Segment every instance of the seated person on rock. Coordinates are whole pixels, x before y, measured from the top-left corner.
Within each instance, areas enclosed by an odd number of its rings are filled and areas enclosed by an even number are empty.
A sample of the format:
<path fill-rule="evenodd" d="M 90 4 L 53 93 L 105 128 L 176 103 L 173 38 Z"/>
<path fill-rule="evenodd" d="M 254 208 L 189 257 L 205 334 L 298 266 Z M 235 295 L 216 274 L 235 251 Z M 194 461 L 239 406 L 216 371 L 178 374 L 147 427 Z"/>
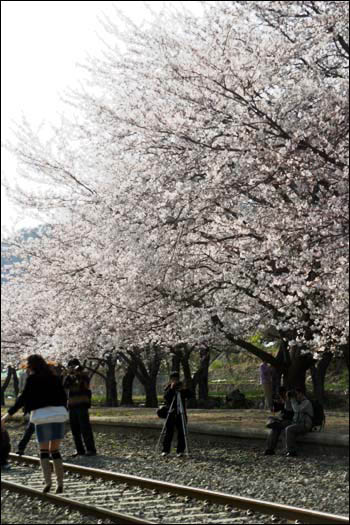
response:
<path fill-rule="evenodd" d="M 281 401 L 284 400 L 283 408 L 281 411 L 281 419 L 276 418 L 272 418 L 267 425 L 270 430 L 267 442 L 267 448 L 264 453 L 266 455 L 273 455 L 280 435 L 283 430 L 285 431 L 286 445 L 286 456 L 291 457 L 296 456 L 296 438 L 298 434 L 303 434 L 311 430 L 312 426 L 312 422 L 313 410 L 311 402 L 305 396 L 301 389 L 292 390 L 286 393 L 285 389 L 281 386 L 280 393 Z"/>

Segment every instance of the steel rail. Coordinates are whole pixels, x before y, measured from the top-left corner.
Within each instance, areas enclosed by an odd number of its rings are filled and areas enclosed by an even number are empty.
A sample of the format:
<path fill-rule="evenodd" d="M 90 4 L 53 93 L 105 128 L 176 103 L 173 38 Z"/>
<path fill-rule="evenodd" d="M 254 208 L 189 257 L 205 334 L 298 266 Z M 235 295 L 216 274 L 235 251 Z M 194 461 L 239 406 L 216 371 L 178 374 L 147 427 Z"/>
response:
<path fill-rule="evenodd" d="M 85 476 L 112 481 L 129 485 L 162 492 L 170 493 L 198 500 L 205 500 L 211 503 L 222 505 L 226 505 L 245 510 L 250 510 L 267 515 L 277 515 L 288 520 L 299 520 L 305 523 L 320 525 L 327 524 L 349 524 L 349 517 L 294 507 L 289 505 L 280 504 L 213 491 L 185 486 L 157 480 L 103 470 L 90 468 L 67 463 L 63 463 L 65 471 L 76 473 Z M 12 459 L 25 463 L 39 465 L 39 459 L 29 456 L 18 456 L 14 454 L 9 454 Z"/>
<path fill-rule="evenodd" d="M 136 517 L 114 512 L 107 509 L 86 504 L 61 496 L 40 491 L 30 487 L 7 481 L 1 480 L 1 488 L 16 493 L 18 493 L 58 505 L 60 506 L 72 508 L 82 514 L 89 516 L 94 516 L 101 519 L 111 519 L 119 524 L 126 525 L 138 524 L 141 525 L 154 525 L 154 522 L 144 520 Z"/>

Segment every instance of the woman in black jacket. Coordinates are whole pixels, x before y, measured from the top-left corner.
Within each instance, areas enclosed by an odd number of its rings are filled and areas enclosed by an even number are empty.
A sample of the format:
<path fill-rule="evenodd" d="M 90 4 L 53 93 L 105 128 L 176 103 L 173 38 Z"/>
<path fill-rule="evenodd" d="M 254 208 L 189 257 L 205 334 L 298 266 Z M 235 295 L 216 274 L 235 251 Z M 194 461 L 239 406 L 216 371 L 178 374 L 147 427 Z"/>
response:
<path fill-rule="evenodd" d="M 27 360 L 27 366 L 29 375 L 22 393 L 18 398 L 14 406 L 9 409 L 7 414 L 1 418 L 2 425 L 11 416 L 23 407 L 25 412 L 31 412 L 46 407 L 52 407 L 47 409 L 48 414 L 48 419 L 54 415 L 55 407 L 62 407 L 66 408 L 67 402 L 66 394 L 59 377 L 55 375 L 50 367 L 40 355 L 30 355 Z M 40 461 L 45 483 L 43 492 L 48 492 L 51 487 L 51 469 L 49 455 L 51 453 L 55 472 L 57 479 L 56 493 L 63 493 L 63 470 L 62 459 L 59 451 L 60 443 L 64 436 L 64 431 L 66 416 L 55 416 L 55 422 L 51 422 L 35 423 L 36 436 L 40 447 Z"/>

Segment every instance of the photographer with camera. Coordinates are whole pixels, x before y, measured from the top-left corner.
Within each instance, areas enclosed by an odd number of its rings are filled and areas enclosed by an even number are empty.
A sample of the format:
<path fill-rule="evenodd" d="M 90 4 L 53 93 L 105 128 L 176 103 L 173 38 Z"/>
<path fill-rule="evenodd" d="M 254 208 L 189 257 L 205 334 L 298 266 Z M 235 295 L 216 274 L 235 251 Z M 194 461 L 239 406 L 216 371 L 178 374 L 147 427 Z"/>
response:
<path fill-rule="evenodd" d="M 186 400 L 194 396 L 193 395 L 190 389 L 185 388 L 182 382 L 180 382 L 179 373 L 175 371 L 170 374 L 170 381 L 166 387 L 165 386 L 164 397 L 165 402 L 169 407 L 169 411 L 165 426 L 165 434 L 163 442 L 163 450 L 161 455 L 165 456 L 170 453 L 172 438 L 173 438 L 175 427 L 177 430 L 177 456 L 181 457 L 186 449 L 185 432 L 184 426 L 187 422 L 186 405 L 185 407 Z M 181 395 L 181 401 L 183 409 L 184 422 L 180 414 L 176 396 Z"/>
<path fill-rule="evenodd" d="M 74 358 L 67 363 L 68 373 L 63 382 L 63 387 L 68 391 L 68 404 L 70 425 L 76 449 L 76 453 L 71 456 L 75 457 L 80 455 L 93 456 L 97 455 L 88 411 L 91 405 L 91 391 L 89 387 L 90 379 L 87 373 L 85 372 L 78 359 Z"/>

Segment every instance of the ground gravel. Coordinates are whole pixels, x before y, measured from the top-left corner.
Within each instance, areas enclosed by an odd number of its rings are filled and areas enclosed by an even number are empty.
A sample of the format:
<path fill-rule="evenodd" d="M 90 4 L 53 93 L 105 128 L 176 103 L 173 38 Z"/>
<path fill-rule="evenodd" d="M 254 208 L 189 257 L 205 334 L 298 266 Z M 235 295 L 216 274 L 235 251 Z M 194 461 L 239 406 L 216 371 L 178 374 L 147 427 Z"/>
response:
<path fill-rule="evenodd" d="M 282 456 L 282 450 L 274 456 L 264 456 L 261 448 L 236 441 L 215 446 L 211 443 L 191 438 L 191 457 L 177 458 L 174 452 L 166 458 L 161 458 L 155 451 L 157 436 L 144 435 L 139 429 L 133 434 L 119 432 L 117 436 L 101 433 L 95 434 L 98 457 L 88 457 L 68 458 L 75 451 L 70 431 L 66 436 L 61 450 L 63 457 L 71 463 L 114 471 L 224 492 L 236 495 L 281 503 L 336 514 L 347 515 L 349 486 L 348 475 L 348 458 L 324 455 L 310 457 L 302 456 L 288 459 Z M 84 517 L 77 513 L 65 514 L 65 510 L 27 500 L 19 505 L 19 496 L 2 494 L 2 504 L 1 523 L 48 523 L 52 524 L 69 523 L 103 523 L 93 518 Z M 13 452 L 24 428 L 14 429 L 9 428 Z M 37 455 L 37 446 L 33 437 L 26 451 L 27 455 Z"/>

